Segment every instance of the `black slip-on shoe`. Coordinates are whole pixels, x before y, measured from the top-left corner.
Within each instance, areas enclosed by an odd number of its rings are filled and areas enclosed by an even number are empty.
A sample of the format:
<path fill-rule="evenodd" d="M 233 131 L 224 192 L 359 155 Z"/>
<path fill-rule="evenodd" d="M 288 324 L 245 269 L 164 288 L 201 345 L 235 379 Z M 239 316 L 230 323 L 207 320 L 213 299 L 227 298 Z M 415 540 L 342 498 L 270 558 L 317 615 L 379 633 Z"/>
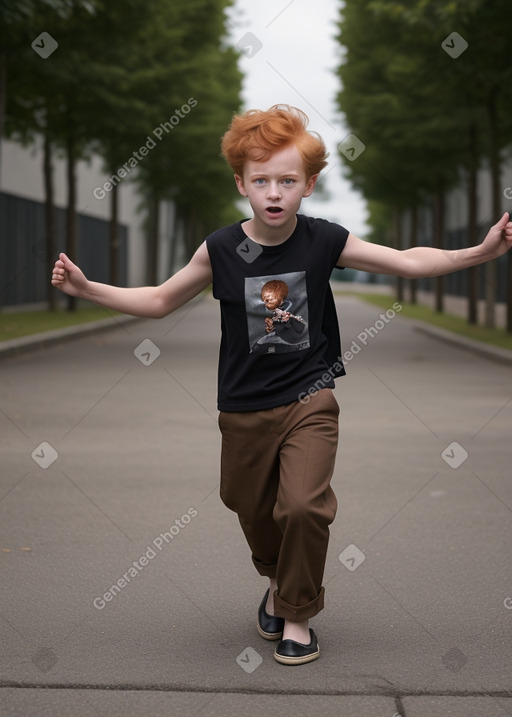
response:
<path fill-rule="evenodd" d="M 320 653 L 318 642 L 314 631 L 310 628 L 309 630 L 311 638 L 309 645 L 307 645 L 288 639 L 281 641 L 276 648 L 274 654 L 275 659 L 282 664 L 295 665 L 304 664 L 315 660 L 319 657 Z"/>
<path fill-rule="evenodd" d="M 284 620 L 285 619 L 270 615 L 266 612 L 265 608 L 269 592 L 268 588 L 258 610 L 258 619 L 257 628 L 260 635 L 267 640 L 276 640 L 281 638 L 284 627 Z"/>

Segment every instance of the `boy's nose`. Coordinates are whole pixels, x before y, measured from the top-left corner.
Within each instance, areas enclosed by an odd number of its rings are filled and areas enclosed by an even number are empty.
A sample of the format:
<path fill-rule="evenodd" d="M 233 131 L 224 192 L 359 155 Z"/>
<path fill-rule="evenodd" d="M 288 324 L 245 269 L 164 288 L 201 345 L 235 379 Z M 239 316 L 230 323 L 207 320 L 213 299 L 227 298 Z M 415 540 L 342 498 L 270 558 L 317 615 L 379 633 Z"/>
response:
<path fill-rule="evenodd" d="M 268 188 L 267 194 L 267 198 L 271 199 L 275 198 L 279 198 L 281 195 L 279 187 L 277 184 L 270 184 Z"/>

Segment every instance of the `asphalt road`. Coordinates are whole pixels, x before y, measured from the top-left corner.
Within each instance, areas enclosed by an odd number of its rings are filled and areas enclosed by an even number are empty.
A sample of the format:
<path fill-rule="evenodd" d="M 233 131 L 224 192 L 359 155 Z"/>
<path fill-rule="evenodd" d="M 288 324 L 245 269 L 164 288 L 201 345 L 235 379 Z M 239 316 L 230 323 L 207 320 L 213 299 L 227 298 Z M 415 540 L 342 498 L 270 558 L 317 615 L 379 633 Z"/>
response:
<path fill-rule="evenodd" d="M 217 303 L 206 295 L 164 320 L 131 322 L 110 331 L 0 360 L 0 546 L 1 576 L 0 627 L 0 715 L 259 715 L 268 713 L 411 717 L 512 715 L 510 644 L 512 613 L 511 555 L 512 537 L 512 368 L 422 335 L 390 305 L 388 313 L 350 297 L 337 299 L 348 375 L 337 382 L 336 394 L 341 407 L 341 439 L 333 485 L 340 505 L 334 525 L 325 575 L 326 608 L 313 622 L 322 652 L 320 660 L 302 667 L 279 666 L 272 657 L 274 645 L 259 638 L 254 619 L 267 582 L 256 574 L 236 516 L 225 508 L 218 497 L 220 443 L 216 407 L 216 365 L 220 329 Z"/>

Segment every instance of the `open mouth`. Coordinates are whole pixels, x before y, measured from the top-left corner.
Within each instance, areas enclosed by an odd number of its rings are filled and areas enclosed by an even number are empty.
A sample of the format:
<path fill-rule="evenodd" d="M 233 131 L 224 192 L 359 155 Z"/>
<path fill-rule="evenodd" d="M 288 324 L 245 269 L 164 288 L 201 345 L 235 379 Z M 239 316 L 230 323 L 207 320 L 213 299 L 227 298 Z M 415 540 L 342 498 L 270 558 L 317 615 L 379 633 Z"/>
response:
<path fill-rule="evenodd" d="M 273 214 L 279 214 L 283 211 L 281 207 L 273 206 L 269 206 L 271 207 L 267 207 L 266 211 Z"/>

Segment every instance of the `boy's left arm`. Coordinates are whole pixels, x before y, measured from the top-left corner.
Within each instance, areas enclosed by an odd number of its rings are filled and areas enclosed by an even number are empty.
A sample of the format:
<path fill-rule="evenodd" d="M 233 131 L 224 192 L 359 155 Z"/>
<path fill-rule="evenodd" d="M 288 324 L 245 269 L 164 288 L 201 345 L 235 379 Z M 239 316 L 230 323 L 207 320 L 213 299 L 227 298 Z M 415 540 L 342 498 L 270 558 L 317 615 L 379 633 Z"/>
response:
<path fill-rule="evenodd" d="M 481 244 L 475 246 L 457 250 L 447 250 L 428 247 L 416 247 L 404 250 L 398 250 L 364 241 L 350 234 L 338 261 L 339 266 L 375 273 L 395 275 L 405 278 L 420 278 L 433 277 L 461 270 L 497 258 L 512 248 L 512 221 L 507 211 L 496 224 L 492 226 Z"/>

